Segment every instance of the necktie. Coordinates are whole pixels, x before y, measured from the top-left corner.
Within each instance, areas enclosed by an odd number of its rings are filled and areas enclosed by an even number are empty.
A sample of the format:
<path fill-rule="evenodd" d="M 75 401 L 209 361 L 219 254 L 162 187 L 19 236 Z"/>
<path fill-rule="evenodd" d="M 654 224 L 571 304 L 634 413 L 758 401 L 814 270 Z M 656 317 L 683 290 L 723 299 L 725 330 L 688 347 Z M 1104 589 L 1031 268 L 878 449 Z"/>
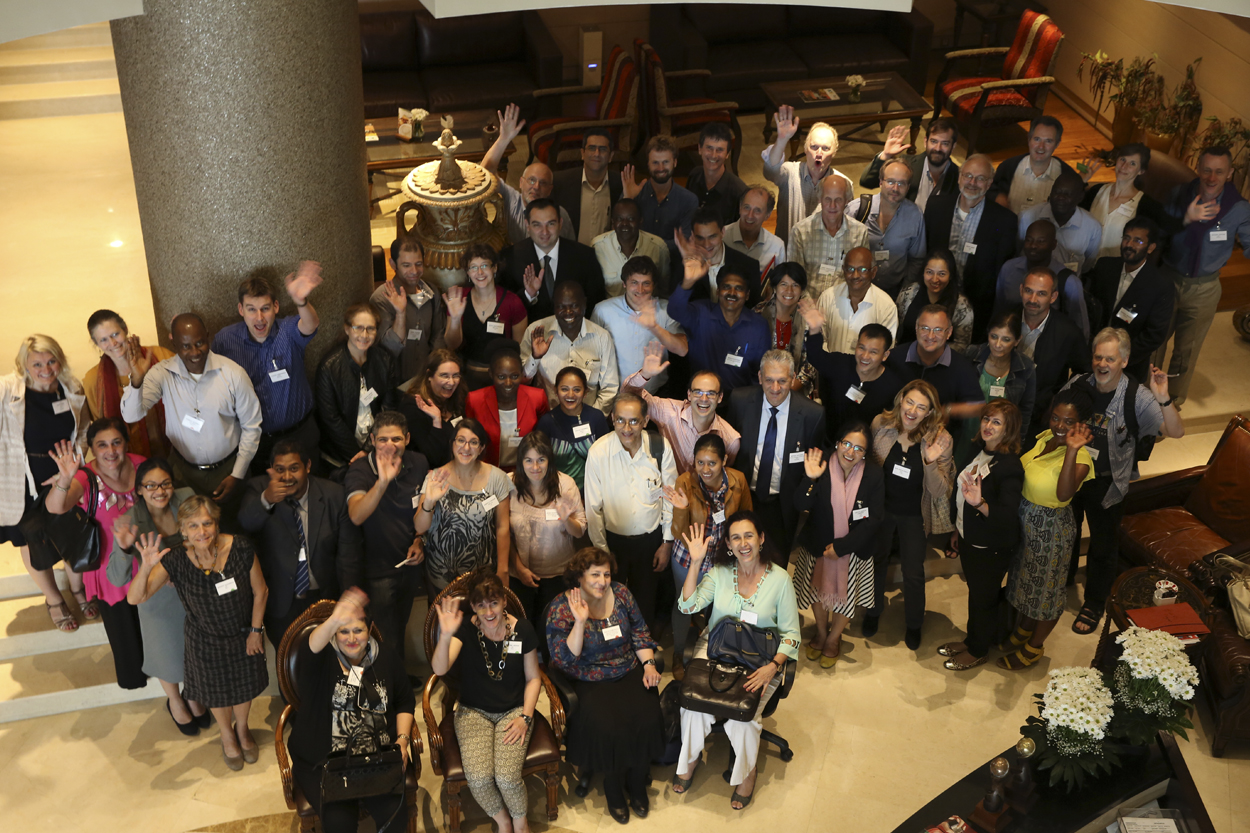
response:
<path fill-rule="evenodd" d="M 778 429 L 777 418 L 778 408 L 770 406 L 770 416 L 764 437 L 756 484 L 756 492 L 762 502 L 769 499 Z"/>
<path fill-rule="evenodd" d="M 554 296 L 554 275 L 551 266 L 551 259 L 550 255 L 543 255 L 544 280 L 549 296 Z"/>
<path fill-rule="evenodd" d="M 288 504 L 292 510 L 301 550 L 304 552 L 305 558 L 298 561 L 295 579 L 295 597 L 304 597 L 309 590 L 310 586 L 308 563 L 308 552 L 306 538 L 298 501 L 288 500 Z"/>

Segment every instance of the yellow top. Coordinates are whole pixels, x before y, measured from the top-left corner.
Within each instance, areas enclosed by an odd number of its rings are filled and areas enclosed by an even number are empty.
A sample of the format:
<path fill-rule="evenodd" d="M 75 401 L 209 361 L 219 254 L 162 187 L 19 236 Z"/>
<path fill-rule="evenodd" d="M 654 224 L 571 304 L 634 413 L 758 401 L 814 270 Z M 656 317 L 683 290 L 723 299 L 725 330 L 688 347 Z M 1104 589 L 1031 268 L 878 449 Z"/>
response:
<path fill-rule="evenodd" d="M 1051 430 L 1046 430 L 1039 435 L 1036 447 L 1020 456 L 1024 471 L 1024 481 L 1022 494 L 1025 499 L 1036 505 L 1049 508 L 1060 508 L 1068 505 L 1071 500 L 1060 502 L 1057 497 L 1057 488 L 1058 480 L 1066 454 L 1066 445 L 1061 445 L 1046 455 L 1040 455 L 1046 444 L 1053 436 Z M 1086 482 L 1094 478 L 1094 468 L 1093 461 L 1087 449 L 1083 447 L 1078 450 L 1076 462 L 1088 466 L 1086 477 L 1077 484 L 1078 489 Z"/>

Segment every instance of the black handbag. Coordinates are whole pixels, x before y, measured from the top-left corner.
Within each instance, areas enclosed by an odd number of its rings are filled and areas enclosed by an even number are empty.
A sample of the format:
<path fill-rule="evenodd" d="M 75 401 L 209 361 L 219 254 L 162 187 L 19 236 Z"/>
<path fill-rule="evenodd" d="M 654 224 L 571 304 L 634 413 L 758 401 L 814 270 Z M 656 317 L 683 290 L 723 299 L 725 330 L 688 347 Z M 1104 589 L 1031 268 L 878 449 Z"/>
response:
<path fill-rule="evenodd" d="M 775 632 L 745 623 L 725 616 L 713 629 L 709 637 L 707 654 L 709 658 L 723 663 L 737 665 L 753 671 L 772 661 L 778 652 L 780 640 Z"/>
<path fill-rule="evenodd" d="M 29 546 L 32 568 L 39 570 L 49 569 L 62 560 L 71 571 L 78 573 L 88 572 L 98 568 L 101 562 L 103 533 L 95 515 L 99 493 L 97 477 L 88 469 L 81 467 L 87 473 L 90 513 L 76 504 L 63 514 L 54 514 L 47 510 L 46 499 L 55 482 L 40 492 L 36 504 L 17 524 Z"/>
<path fill-rule="evenodd" d="M 321 783 L 322 802 L 346 801 L 391 794 L 402 794 L 405 787 L 405 776 L 402 754 L 397 745 L 380 745 L 376 730 L 372 731 L 374 742 L 373 747 L 376 751 L 364 754 L 352 754 L 355 744 L 356 730 L 348 737 L 347 751 L 327 756 Z"/>
<path fill-rule="evenodd" d="M 753 720 L 759 706 L 762 691 L 747 692 L 744 687 L 751 672 L 740 666 L 723 664 L 704 658 L 692 659 L 686 668 L 680 691 L 680 705 L 687 710 L 709 714 L 717 718 L 745 722 Z"/>

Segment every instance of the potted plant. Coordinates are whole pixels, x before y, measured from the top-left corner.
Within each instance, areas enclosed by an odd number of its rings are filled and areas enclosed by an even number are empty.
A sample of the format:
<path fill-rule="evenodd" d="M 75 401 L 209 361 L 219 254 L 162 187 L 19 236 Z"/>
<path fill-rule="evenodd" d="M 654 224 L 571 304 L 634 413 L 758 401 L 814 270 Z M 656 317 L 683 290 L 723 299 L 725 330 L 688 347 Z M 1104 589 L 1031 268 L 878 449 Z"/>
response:
<path fill-rule="evenodd" d="M 1178 147 L 1182 155 L 1200 121 L 1203 105 L 1195 80 L 1196 69 L 1203 59 L 1199 58 L 1187 66 L 1185 79 L 1177 85 L 1170 96 L 1165 97 L 1140 111 L 1137 123 L 1145 130 L 1145 142 L 1154 151 L 1170 153 L 1174 146 Z"/>
<path fill-rule="evenodd" d="M 1112 675 L 1112 691 L 1115 703 L 1115 712 L 1110 724 L 1110 734 L 1134 746 L 1145 746 L 1153 742 L 1159 730 L 1177 734 L 1188 740 L 1185 729 L 1192 729 L 1193 725 L 1188 716 L 1199 675 L 1189 660 L 1182 643 L 1174 636 L 1164 631 L 1131 627 L 1116 637 L 1116 642 L 1122 646 L 1122 652 Z"/>
<path fill-rule="evenodd" d="M 1119 90 L 1109 98 L 1117 105 L 1112 128 L 1112 140 L 1114 145 L 1118 147 L 1133 141 L 1135 130 L 1135 119 L 1139 109 L 1150 106 L 1162 99 L 1164 92 L 1164 80 L 1154 69 L 1155 57 L 1147 58 L 1136 57 L 1124 71 L 1119 81 Z"/>
<path fill-rule="evenodd" d="M 1034 697 L 1038 702 L 1039 716 L 1030 716 L 1020 731 L 1036 743 L 1039 771 L 1051 769 L 1049 784 L 1053 786 L 1062 780 L 1069 792 L 1084 786 L 1086 778 L 1095 778 L 1119 765 L 1118 755 L 1106 745 L 1109 725 L 1113 718 L 1113 698 L 1100 672 L 1089 667 L 1066 667 L 1053 671 L 1045 693 Z"/>

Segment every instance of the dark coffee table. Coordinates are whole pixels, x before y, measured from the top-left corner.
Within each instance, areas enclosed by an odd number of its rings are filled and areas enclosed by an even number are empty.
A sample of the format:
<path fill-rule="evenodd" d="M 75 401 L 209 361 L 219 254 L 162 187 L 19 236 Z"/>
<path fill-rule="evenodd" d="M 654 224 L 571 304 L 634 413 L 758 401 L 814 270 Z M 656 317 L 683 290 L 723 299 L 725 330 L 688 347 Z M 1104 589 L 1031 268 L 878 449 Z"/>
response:
<path fill-rule="evenodd" d="M 909 155 L 914 153 L 921 121 L 932 109 L 932 104 L 916 91 L 896 71 L 862 75 L 866 83 L 857 100 L 851 101 L 851 91 L 845 82 L 845 77 L 806 79 L 764 83 L 759 86 L 770 102 L 769 115 L 765 117 L 764 140 L 767 146 L 776 130 L 770 115 L 782 105 L 792 106 L 800 120 L 800 130 L 791 141 L 788 156 L 795 156 L 795 143 L 802 147 L 801 139 L 813 122 L 822 121 L 833 126 L 852 126 L 840 132 L 845 136 L 877 123 L 883 132 L 889 120 L 910 118 L 911 126 Z M 832 88 L 839 97 L 836 101 L 806 101 L 801 93 L 806 90 L 820 90 Z M 856 139 L 877 144 L 884 144 L 878 139 Z"/>
<path fill-rule="evenodd" d="M 1188 579 L 1172 571 L 1155 566 L 1138 566 L 1125 571 L 1118 576 L 1113 586 L 1106 608 L 1106 615 L 1093 663 L 1094 667 L 1110 670 L 1119 652 L 1115 650 L 1114 637 L 1133 625 L 1126 611 L 1154 606 L 1155 582 L 1168 579 L 1178 587 L 1178 602 L 1189 603 L 1204 622 L 1209 616 L 1208 603 L 1200 590 Z M 1184 647 L 1194 667 L 1200 667 L 1202 656 L 1202 644 L 1207 635 L 1201 635 L 1198 642 Z"/>

